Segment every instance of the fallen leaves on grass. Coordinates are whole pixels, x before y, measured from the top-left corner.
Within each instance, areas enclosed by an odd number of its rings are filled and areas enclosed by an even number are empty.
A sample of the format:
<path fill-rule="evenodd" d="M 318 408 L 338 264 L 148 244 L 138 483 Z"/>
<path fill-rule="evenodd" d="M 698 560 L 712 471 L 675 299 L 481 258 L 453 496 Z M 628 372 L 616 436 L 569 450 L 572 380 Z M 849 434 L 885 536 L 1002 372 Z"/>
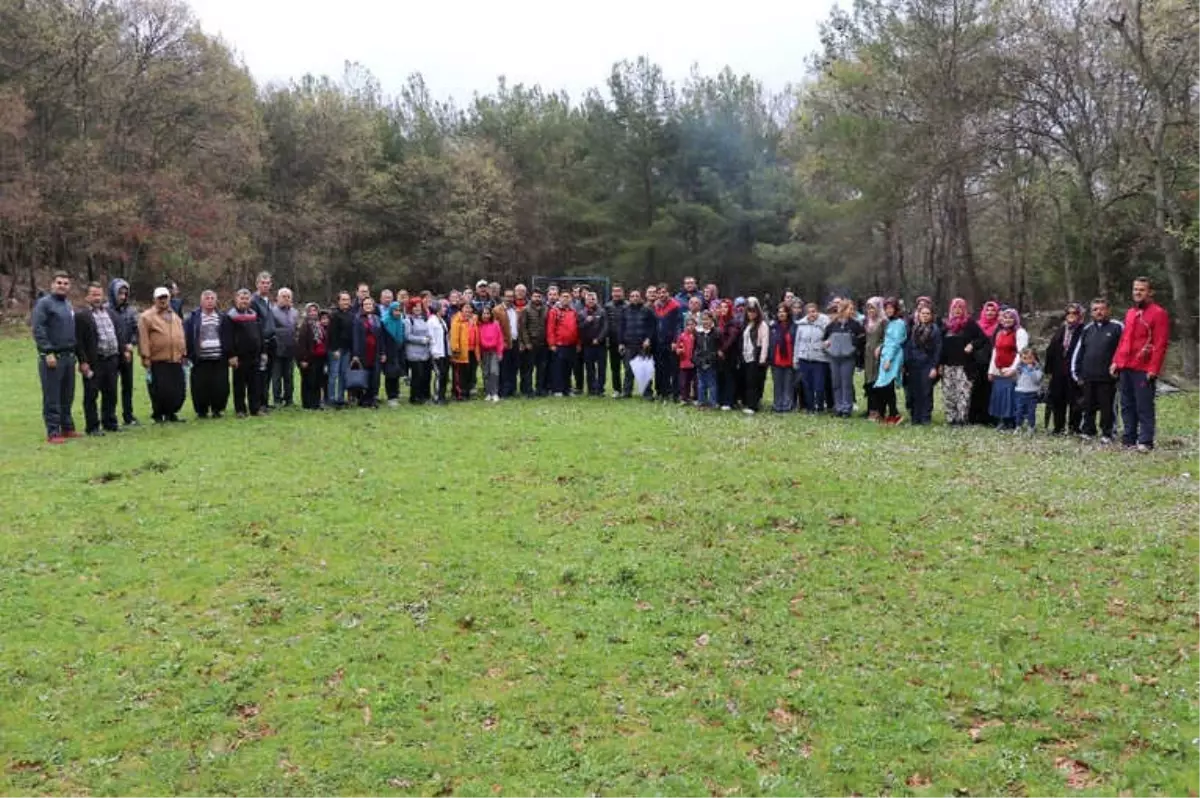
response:
<path fill-rule="evenodd" d="M 918 772 L 913 774 L 906 779 L 907 786 L 914 788 L 921 788 L 930 786 L 932 782 L 930 778 L 926 775 Z"/>
<path fill-rule="evenodd" d="M 336 688 L 341 684 L 345 676 L 345 672 L 343 668 L 339 667 L 325 682 L 326 686 L 330 688 Z"/>
<path fill-rule="evenodd" d="M 363 722 L 365 726 L 370 726 L 372 721 L 372 711 L 370 705 L 364 705 L 362 709 Z"/>
<path fill-rule="evenodd" d="M 705 647 L 709 645 L 710 640 L 710 636 L 708 633 L 704 633 L 697 638 L 695 642 L 696 646 L 701 647 Z"/>
<path fill-rule="evenodd" d="M 1096 786 L 1100 780 L 1094 775 L 1086 764 L 1078 760 L 1068 757 L 1057 757 L 1054 762 L 1055 768 L 1067 774 L 1066 786 L 1071 789 L 1086 789 Z"/>
<path fill-rule="evenodd" d="M 36 760 L 16 760 L 7 767 L 10 773 L 35 772 L 41 771 L 44 767 L 44 763 Z"/>
<path fill-rule="evenodd" d="M 644 612 L 653 609 L 652 605 L 648 602 L 644 601 L 639 601 L 635 603 L 635 609 L 640 612 Z"/>
<path fill-rule="evenodd" d="M 488 732 L 493 731 L 498 727 L 498 720 L 493 716 L 489 716 L 483 720 L 482 726 L 483 730 Z"/>
<path fill-rule="evenodd" d="M 782 698 L 777 699 L 777 705 L 768 714 L 768 718 L 777 728 L 789 728 L 795 725 L 797 719 L 797 715 L 791 708 L 787 706 Z"/>
<path fill-rule="evenodd" d="M 387 784 L 389 786 L 398 789 L 409 789 L 413 786 L 413 782 L 408 779 L 398 778 L 394 778 L 388 779 Z"/>
<path fill-rule="evenodd" d="M 993 727 L 1001 727 L 1005 725 L 1005 722 L 995 719 L 988 719 L 990 720 L 977 721 L 972 724 L 968 731 L 968 733 L 972 741 L 978 741 L 985 729 Z"/>
<path fill-rule="evenodd" d="M 253 718 L 260 714 L 260 708 L 254 704 L 240 704 L 235 707 L 235 711 L 241 718 L 246 719 Z"/>

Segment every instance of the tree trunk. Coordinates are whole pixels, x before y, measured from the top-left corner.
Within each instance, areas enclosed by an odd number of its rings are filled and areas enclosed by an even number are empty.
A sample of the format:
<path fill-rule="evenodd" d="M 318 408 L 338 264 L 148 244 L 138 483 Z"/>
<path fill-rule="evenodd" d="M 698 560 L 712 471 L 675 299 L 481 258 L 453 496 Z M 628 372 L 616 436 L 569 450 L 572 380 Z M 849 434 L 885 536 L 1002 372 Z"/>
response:
<path fill-rule="evenodd" d="M 1155 221 L 1164 255 L 1164 265 L 1172 291 L 1177 336 L 1180 340 L 1184 375 L 1188 379 L 1196 379 L 1198 371 L 1197 365 L 1197 330 L 1194 310 L 1188 298 L 1188 282 L 1184 275 L 1183 255 L 1176 237 L 1170 230 L 1169 198 L 1164 163 L 1164 146 L 1169 98 L 1161 96 L 1154 131 L 1154 165 Z"/>

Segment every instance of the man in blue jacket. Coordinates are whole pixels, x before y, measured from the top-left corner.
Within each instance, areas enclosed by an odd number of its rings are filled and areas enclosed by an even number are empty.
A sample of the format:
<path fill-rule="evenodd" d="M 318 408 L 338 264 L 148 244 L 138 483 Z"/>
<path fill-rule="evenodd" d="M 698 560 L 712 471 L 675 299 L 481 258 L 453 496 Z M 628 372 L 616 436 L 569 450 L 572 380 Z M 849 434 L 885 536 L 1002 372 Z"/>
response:
<path fill-rule="evenodd" d="M 38 353 L 38 368 L 43 398 L 43 416 L 49 444 L 63 444 L 67 438 L 83 437 L 75 428 L 72 412 L 75 388 L 75 375 L 77 339 L 74 312 L 68 301 L 71 279 L 65 272 L 57 272 L 54 276 L 51 292 L 40 298 L 35 305 L 32 316 L 32 330 Z"/>

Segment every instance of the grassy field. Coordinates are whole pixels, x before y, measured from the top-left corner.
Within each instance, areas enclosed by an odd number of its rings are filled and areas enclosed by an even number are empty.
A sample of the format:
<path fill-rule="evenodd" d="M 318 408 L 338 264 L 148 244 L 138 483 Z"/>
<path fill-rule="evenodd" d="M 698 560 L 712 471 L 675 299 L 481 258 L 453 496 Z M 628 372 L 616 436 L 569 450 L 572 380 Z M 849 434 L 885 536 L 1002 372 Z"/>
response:
<path fill-rule="evenodd" d="M 1198 790 L 1197 395 L 1162 400 L 1160 450 L 1145 457 L 1041 437 L 1023 440 L 984 430 L 878 428 L 862 421 L 714 414 L 636 402 L 580 400 L 275 416 L 140 429 L 118 437 L 45 446 L 30 342 L 0 340 L 0 499 L 5 513 L 0 545 L 0 792 L 33 794 L 796 794 L 1195 794 Z"/>

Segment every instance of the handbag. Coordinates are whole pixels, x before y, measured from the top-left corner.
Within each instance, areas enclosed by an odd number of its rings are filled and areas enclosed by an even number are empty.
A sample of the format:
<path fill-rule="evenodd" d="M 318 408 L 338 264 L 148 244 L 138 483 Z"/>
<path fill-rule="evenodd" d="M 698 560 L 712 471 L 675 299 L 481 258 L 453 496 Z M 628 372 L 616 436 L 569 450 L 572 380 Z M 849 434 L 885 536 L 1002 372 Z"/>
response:
<path fill-rule="evenodd" d="M 360 365 L 352 364 L 347 372 L 346 381 L 346 390 L 366 390 L 368 387 L 368 371 Z"/>

